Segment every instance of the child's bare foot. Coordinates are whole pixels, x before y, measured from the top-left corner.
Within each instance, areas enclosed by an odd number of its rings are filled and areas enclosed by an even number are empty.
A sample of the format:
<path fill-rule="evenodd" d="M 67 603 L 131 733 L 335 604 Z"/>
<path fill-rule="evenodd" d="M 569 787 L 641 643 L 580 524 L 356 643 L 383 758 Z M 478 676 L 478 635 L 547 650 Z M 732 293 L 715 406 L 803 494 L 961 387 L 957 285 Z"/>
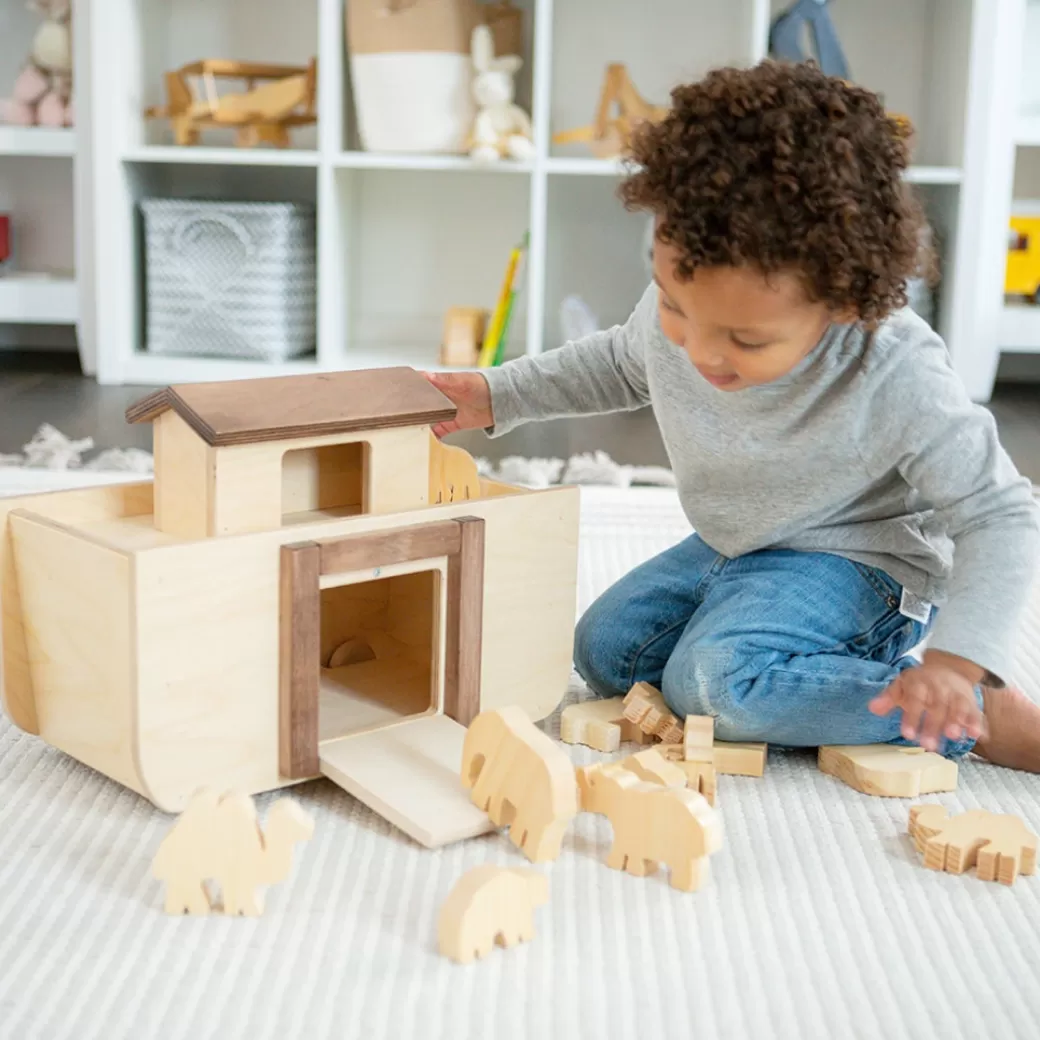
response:
<path fill-rule="evenodd" d="M 983 687 L 985 717 L 988 727 L 988 735 L 977 741 L 974 749 L 976 754 L 995 764 L 1034 773 L 1040 772 L 1040 707 L 1015 688 L 998 689 Z"/>

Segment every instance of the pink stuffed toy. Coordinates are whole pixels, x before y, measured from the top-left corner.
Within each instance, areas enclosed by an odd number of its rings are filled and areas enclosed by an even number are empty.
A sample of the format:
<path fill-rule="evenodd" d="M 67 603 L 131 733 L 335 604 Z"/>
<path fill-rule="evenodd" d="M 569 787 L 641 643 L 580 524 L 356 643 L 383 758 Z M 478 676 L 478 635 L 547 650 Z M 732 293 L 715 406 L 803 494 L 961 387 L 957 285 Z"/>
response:
<path fill-rule="evenodd" d="M 45 20 L 35 35 L 27 63 L 15 81 L 12 97 L 5 101 L 0 100 L 0 122 L 21 126 L 63 127 L 73 125 L 72 96 L 71 0 L 30 0 L 29 8 L 43 15 Z"/>

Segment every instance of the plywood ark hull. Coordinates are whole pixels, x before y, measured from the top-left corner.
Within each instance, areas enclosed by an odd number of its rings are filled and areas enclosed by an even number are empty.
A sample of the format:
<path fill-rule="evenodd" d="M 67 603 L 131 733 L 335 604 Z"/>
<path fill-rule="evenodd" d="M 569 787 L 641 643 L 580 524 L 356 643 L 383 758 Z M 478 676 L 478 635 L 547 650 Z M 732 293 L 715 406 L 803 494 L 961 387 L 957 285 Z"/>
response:
<path fill-rule="evenodd" d="M 3 705 L 13 722 L 169 811 L 180 812 L 198 787 L 211 785 L 255 794 L 290 784 L 279 772 L 279 564 L 282 545 L 334 539 L 471 516 L 484 519 L 485 537 L 480 709 L 518 704 L 536 721 L 552 712 L 563 696 L 571 670 L 576 599 L 578 490 L 570 487 L 533 492 L 488 485 L 482 498 L 385 515 L 324 519 L 267 531 L 192 540 L 161 533 L 152 524 L 150 484 L 73 491 L 0 503 L 0 596 L 2 600 Z M 344 580 L 372 580 L 373 570 L 346 576 Z"/>

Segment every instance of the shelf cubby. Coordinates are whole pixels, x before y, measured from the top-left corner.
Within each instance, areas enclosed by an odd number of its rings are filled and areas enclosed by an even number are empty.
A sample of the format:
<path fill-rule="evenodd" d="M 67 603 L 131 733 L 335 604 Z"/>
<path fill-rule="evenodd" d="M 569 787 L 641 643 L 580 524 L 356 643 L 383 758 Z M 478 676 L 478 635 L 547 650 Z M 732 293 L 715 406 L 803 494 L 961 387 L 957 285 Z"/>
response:
<path fill-rule="evenodd" d="M 76 214 L 73 158 L 78 144 L 76 130 L 64 127 L 29 127 L 0 125 L 0 212 L 11 217 L 14 254 L 10 265 L 0 271 L 0 326 L 75 326 L 79 313 L 74 234 Z M 41 19 L 23 3 L 9 3 L 0 12 L 0 96 L 6 96 L 23 63 Z M 0 344 L 21 346 L 35 339 L 21 330 L 0 329 Z"/>
<path fill-rule="evenodd" d="M 834 2 L 829 8 L 846 56 L 851 80 L 879 93 L 889 111 L 908 117 L 914 125 L 913 162 L 919 167 L 961 168 L 963 160 L 972 32 L 973 0 L 873 0 L 869 3 Z M 770 12 L 774 15 L 789 5 L 789 0 L 772 0 Z"/>
<path fill-rule="evenodd" d="M 164 75 L 194 61 L 217 58 L 305 67 L 318 53 L 318 0 L 294 0 L 290 8 L 281 0 L 138 0 L 125 4 L 130 18 L 128 26 L 132 57 L 136 57 L 128 83 L 135 118 L 128 125 L 127 156 L 149 146 L 172 146 L 172 133 L 167 119 L 143 119 L 146 107 L 167 104 Z M 193 150 L 204 156 L 208 151 L 233 149 L 235 135 L 231 130 L 205 129 Z M 315 151 L 319 132 L 316 125 L 296 128 L 291 131 L 292 150 Z M 260 153 L 259 163 L 269 162 L 270 147 L 234 150 Z M 241 82 L 231 81 L 228 90 L 242 90 Z M 206 162 L 204 157 L 187 161 Z M 111 0 L 122 6 L 126 0 Z M 208 161 L 229 161 L 222 158 Z"/>
<path fill-rule="evenodd" d="M 450 306 L 493 308 L 511 251 L 528 228 L 529 180 L 476 171 L 461 177 L 451 171 L 340 169 L 337 173 L 339 225 L 343 232 L 342 268 L 344 273 L 341 297 L 344 327 L 342 360 L 348 364 L 362 358 L 388 365 L 403 357 L 423 367 L 437 367 L 444 315 Z M 520 285 L 510 331 L 509 354 L 523 353 L 526 337 L 526 286 Z"/>
<path fill-rule="evenodd" d="M 650 218 L 645 214 L 623 213 L 616 197 L 617 181 L 609 178 L 589 178 L 561 177 L 552 180 L 548 189 L 549 233 L 547 248 L 545 313 L 542 339 L 547 350 L 560 345 L 563 340 L 560 312 L 563 301 L 571 295 L 580 298 L 597 318 L 601 329 L 624 323 L 633 305 L 647 288 L 651 278 L 648 254 Z M 590 263 L 590 257 L 609 256 L 616 259 L 603 267 Z"/>

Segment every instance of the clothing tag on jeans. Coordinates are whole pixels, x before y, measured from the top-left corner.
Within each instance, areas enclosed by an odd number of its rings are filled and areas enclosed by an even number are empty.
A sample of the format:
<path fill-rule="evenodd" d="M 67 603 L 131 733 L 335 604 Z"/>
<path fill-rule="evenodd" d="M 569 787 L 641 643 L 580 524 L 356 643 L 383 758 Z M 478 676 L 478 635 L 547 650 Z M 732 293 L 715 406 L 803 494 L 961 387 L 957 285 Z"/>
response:
<path fill-rule="evenodd" d="M 904 588 L 900 604 L 900 613 L 905 616 L 921 623 L 927 623 L 931 617 L 932 605 Z"/>

